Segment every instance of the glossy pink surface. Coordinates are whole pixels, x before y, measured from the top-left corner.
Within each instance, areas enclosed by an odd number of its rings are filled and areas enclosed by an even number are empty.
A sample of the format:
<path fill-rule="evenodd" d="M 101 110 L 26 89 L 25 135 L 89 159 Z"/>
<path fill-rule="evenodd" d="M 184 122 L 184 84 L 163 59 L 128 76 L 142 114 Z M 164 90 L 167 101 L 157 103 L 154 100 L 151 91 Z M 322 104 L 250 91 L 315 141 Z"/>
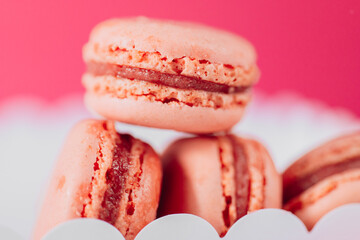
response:
<path fill-rule="evenodd" d="M 28 0 L 8 1 L 2 0 L 0 4 L 0 28 L 2 32 L 0 39 L 1 50 L 0 59 L 0 101 L 6 98 L 25 94 L 39 96 L 51 101 L 65 94 L 84 91 L 79 80 L 85 69 L 81 56 L 82 45 L 87 41 L 91 28 L 100 21 L 113 17 L 144 15 L 150 17 L 197 21 L 239 33 L 252 42 L 257 49 L 259 66 L 262 74 L 258 88 L 269 93 L 287 90 L 296 91 L 305 96 L 322 100 L 333 106 L 348 108 L 360 116 L 360 51 L 360 0 L 300 1 L 268 1 L 264 0 L 242 1 L 218 1 L 214 0 L 202 1 L 187 0 L 174 2 L 161 0 L 153 1 L 122 1 L 114 0 L 92 1 L 64 1 Z"/>

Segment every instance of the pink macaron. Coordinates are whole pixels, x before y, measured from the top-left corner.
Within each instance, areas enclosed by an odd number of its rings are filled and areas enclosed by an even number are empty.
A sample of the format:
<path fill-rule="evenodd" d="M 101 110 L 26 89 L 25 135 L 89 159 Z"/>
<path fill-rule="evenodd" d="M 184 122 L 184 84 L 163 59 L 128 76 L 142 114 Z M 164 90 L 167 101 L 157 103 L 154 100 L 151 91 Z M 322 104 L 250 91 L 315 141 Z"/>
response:
<path fill-rule="evenodd" d="M 101 219 L 115 226 L 124 236 L 126 240 L 133 239 L 140 230 L 155 218 L 159 201 L 162 173 L 159 157 L 150 146 L 126 134 L 120 134 L 116 132 L 113 122 L 109 121 L 87 120 L 79 123 L 73 128 L 68 137 L 55 169 L 34 233 L 34 239 L 39 239 L 58 224 L 71 219 L 84 217 Z"/>
<path fill-rule="evenodd" d="M 283 196 L 284 209 L 291 211 L 301 219 L 310 230 L 320 218 L 330 211 L 339 206 L 349 203 L 360 203 L 360 132 L 335 139 L 321 146 L 310 152 L 298 160 L 287 169 L 283 174 Z"/>
<path fill-rule="evenodd" d="M 271 158 L 265 148 L 256 141 L 237 137 L 232 135 L 216 137 L 198 137 L 179 140 L 174 143 L 168 148 L 163 157 L 164 175 L 163 188 L 159 210 L 160 215 L 179 213 L 190 213 L 201 217 L 208 221 L 216 230 L 223 237 L 234 222 L 248 213 L 263 208 L 281 208 L 281 178 L 275 168 Z"/>
<path fill-rule="evenodd" d="M 128 123 L 152 127 L 196 133 L 207 133 L 228 130 L 241 119 L 244 109 L 250 98 L 252 85 L 257 81 L 259 73 L 256 63 L 256 54 L 252 45 L 240 36 L 224 31 L 193 23 L 157 20 L 141 17 L 137 18 L 114 19 L 103 22 L 96 26 L 91 33 L 89 40 L 83 48 L 83 57 L 87 67 L 87 71 L 83 76 L 83 84 L 86 89 L 85 102 L 89 109 L 106 118 Z"/>

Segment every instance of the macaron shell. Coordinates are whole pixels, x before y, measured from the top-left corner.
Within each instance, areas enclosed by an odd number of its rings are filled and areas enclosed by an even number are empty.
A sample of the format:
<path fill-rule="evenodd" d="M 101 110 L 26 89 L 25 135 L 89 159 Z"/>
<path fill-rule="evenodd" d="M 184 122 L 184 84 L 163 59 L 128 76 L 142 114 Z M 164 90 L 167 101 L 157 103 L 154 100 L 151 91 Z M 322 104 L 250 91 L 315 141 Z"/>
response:
<path fill-rule="evenodd" d="M 262 156 L 264 166 L 265 186 L 265 191 L 264 208 L 281 208 L 282 206 L 282 182 L 281 175 L 277 170 L 273 161 L 270 155 L 266 149 L 262 144 L 258 143 L 258 150 L 259 154 Z"/>
<path fill-rule="evenodd" d="M 308 229 L 312 228 L 320 218 L 330 211 L 342 205 L 350 203 L 360 203 L 360 196 L 359 192 L 360 186 L 360 169 L 352 169 L 330 177 L 318 183 L 301 194 L 301 195 L 294 199 L 284 206 L 284 209 L 292 211 L 296 215 L 304 222 Z"/>
<path fill-rule="evenodd" d="M 99 143 L 99 139 L 95 137 L 99 132 L 101 128 L 98 121 L 92 120 L 87 120 L 79 123 L 74 127 L 68 136 L 58 161 L 44 201 L 42 207 L 34 233 L 34 239 L 39 239 L 49 230 L 58 224 L 67 220 L 81 217 L 81 213 L 90 189 L 94 164 L 96 160 Z"/>
<path fill-rule="evenodd" d="M 340 137 L 328 142 L 313 150 L 298 160 L 293 164 L 283 173 L 283 177 L 284 189 L 298 179 L 310 173 L 315 170 L 320 169 L 328 165 L 337 163 L 347 159 L 350 159 L 356 156 L 360 156 L 360 132 Z"/>
<path fill-rule="evenodd" d="M 191 107 L 186 105 L 168 104 L 164 104 L 160 102 L 153 102 L 129 99 L 120 99 L 107 95 L 98 95 L 88 91 L 85 95 L 85 103 L 89 110 L 98 114 L 106 118 L 132 124 L 158 128 L 169 129 L 193 133 L 209 133 L 228 130 L 236 124 L 241 118 L 245 107 L 241 105 L 230 109 L 216 109 L 204 107 Z"/>
<path fill-rule="evenodd" d="M 164 165 L 164 190 L 160 206 L 160 214 L 165 215 L 171 213 L 190 213 L 200 216 L 209 222 L 216 230 L 219 234 L 228 228 L 224 225 L 222 212 L 225 207 L 225 201 L 222 188 L 219 155 L 218 142 L 216 138 L 196 138 L 194 139 L 187 139 L 176 141 L 165 153 L 163 157 Z"/>
<path fill-rule="evenodd" d="M 253 141 L 246 140 L 241 138 L 237 138 L 237 143 L 241 145 L 244 149 L 244 154 L 248 165 L 250 181 L 250 187 L 248 211 L 251 212 L 260 209 L 264 207 L 265 195 L 265 186 L 264 165 L 263 160 L 261 156 L 257 151 L 257 145 L 255 145 Z"/>
<path fill-rule="evenodd" d="M 257 210 L 263 208 L 281 208 L 282 204 L 282 186 L 281 175 L 277 171 L 273 162 L 268 152 L 262 144 L 254 140 L 250 139 L 244 139 L 238 138 L 238 140 L 244 147 L 246 151 L 250 170 L 251 184 L 251 196 L 250 200 L 249 211 Z"/>
<path fill-rule="evenodd" d="M 229 64 L 237 66 L 242 66 L 247 69 L 254 65 L 256 60 L 255 50 L 249 42 L 238 36 L 228 32 L 204 26 L 199 24 L 157 20 L 138 17 L 139 18 L 112 19 L 101 23 L 94 28 L 90 36 L 89 42 L 97 46 L 97 48 L 104 51 L 108 51 L 115 48 L 124 49 L 133 49 L 148 52 L 159 52 L 162 57 L 166 57 L 170 60 L 186 56 L 200 60 L 206 60 L 215 63 Z"/>

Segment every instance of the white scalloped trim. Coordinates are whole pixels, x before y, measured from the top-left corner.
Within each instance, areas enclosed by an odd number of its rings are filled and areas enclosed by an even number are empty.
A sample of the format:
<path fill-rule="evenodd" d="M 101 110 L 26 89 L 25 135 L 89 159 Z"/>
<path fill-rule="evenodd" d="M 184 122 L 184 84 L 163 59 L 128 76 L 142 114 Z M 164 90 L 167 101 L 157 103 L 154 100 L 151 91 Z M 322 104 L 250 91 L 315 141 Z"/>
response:
<path fill-rule="evenodd" d="M 317 240 L 321 239 L 334 240 L 356 240 L 360 234 L 360 229 L 358 226 L 358 221 L 360 217 L 360 204 L 350 204 L 338 208 L 325 215 L 309 233 L 301 220 L 291 213 L 282 210 L 274 209 L 270 209 L 260 210 L 247 215 L 236 222 L 229 230 L 225 237 L 220 238 L 215 230 L 208 222 L 201 218 L 190 214 L 183 214 L 169 215 L 158 219 L 152 222 L 143 229 L 137 236 L 135 240 L 197 240 L 201 239 L 214 240 L 234 240 L 238 239 L 255 240 L 260 240 L 264 239 L 271 240 Z M 111 225 L 103 221 L 92 219 L 76 219 L 64 223 L 57 226 L 44 237 L 43 240 L 84 239 L 124 240 L 124 236 Z"/>

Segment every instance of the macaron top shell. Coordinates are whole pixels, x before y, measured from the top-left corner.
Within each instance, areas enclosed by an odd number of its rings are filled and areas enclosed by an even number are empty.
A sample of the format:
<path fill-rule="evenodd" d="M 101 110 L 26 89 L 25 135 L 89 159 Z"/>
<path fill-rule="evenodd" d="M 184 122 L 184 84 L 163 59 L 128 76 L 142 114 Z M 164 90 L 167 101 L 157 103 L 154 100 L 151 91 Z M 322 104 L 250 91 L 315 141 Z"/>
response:
<path fill-rule="evenodd" d="M 246 86 L 250 85 L 256 81 L 258 77 L 258 70 L 256 66 L 256 54 L 254 48 L 248 41 L 237 35 L 224 31 L 193 23 L 159 20 L 138 17 L 134 18 L 112 19 L 101 23 L 94 28 L 90 36 L 89 42 L 85 45 L 83 53 L 85 62 L 95 61 L 96 62 L 104 62 L 155 70 L 163 73 L 178 74 L 200 78 L 204 80 L 227 84 L 233 86 Z"/>
<path fill-rule="evenodd" d="M 181 58 L 185 56 L 200 60 L 206 60 L 213 63 L 226 64 L 248 68 L 255 64 L 256 58 L 255 50 L 248 41 L 232 33 L 198 24 L 194 23 L 170 21 L 150 19 L 143 17 L 134 18 L 112 19 L 101 23 L 95 27 L 90 36 L 90 42 L 98 43 L 99 48 L 112 46 L 114 48 L 143 51 L 148 52 L 158 52 L 164 57 L 171 59 Z"/>

